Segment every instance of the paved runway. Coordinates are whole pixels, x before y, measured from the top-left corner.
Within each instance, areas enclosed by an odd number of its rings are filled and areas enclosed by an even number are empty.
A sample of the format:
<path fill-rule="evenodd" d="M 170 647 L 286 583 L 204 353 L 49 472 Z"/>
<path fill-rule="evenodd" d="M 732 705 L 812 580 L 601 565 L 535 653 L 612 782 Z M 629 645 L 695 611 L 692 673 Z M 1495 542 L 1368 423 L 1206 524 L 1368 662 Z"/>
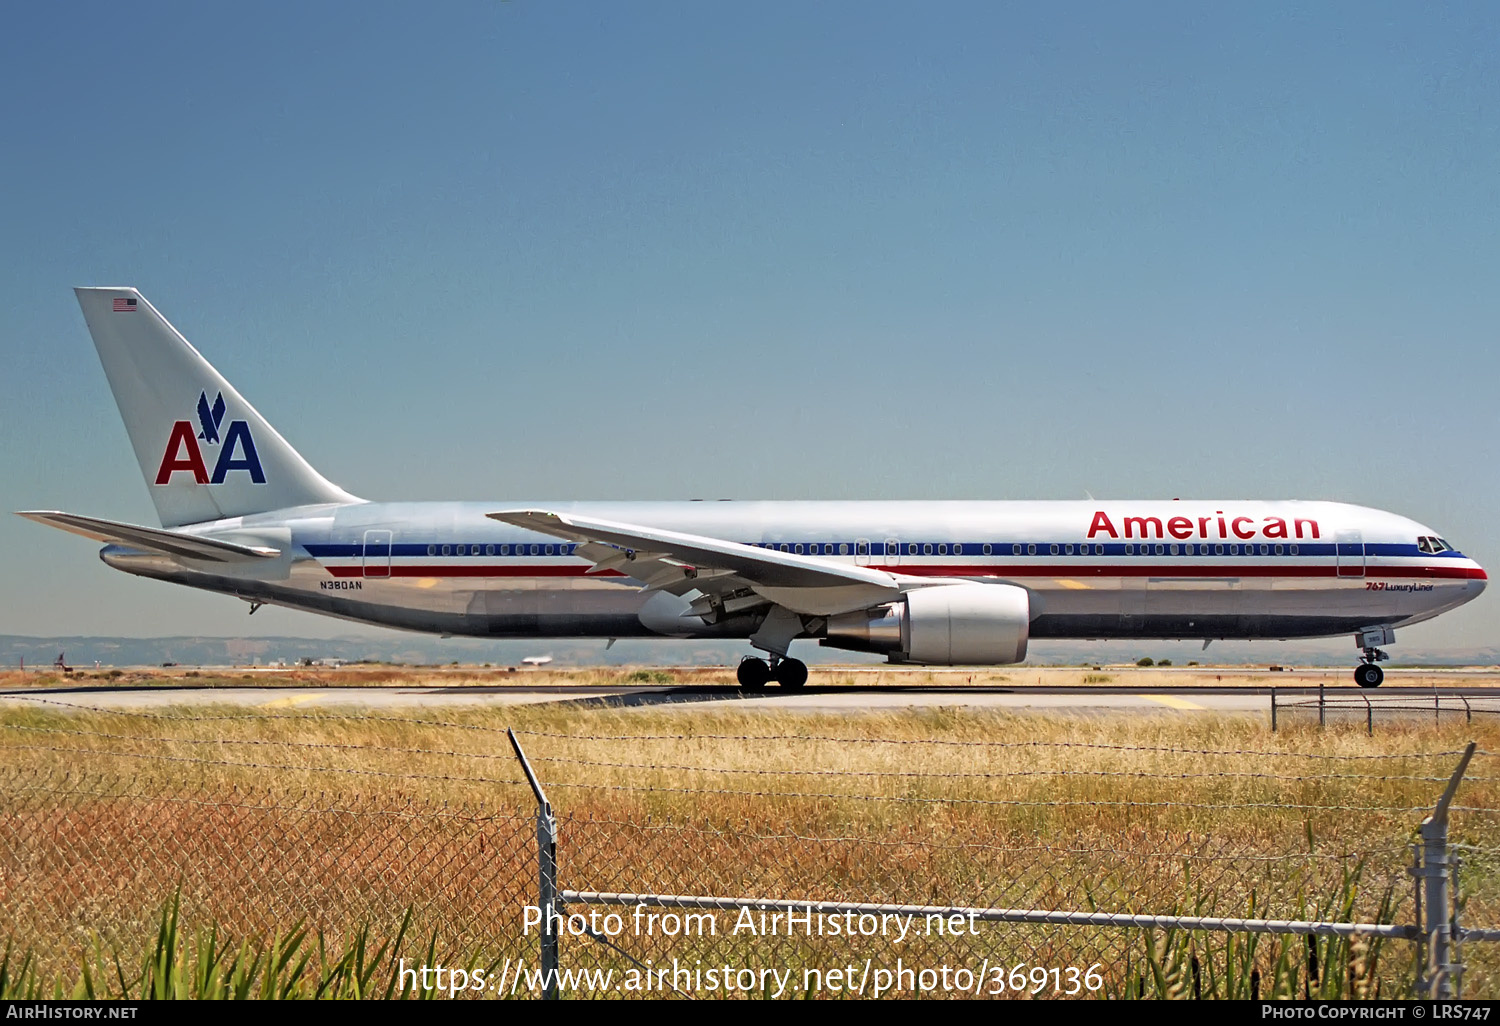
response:
<path fill-rule="evenodd" d="M 272 711 L 325 708 L 388 710 L 557 704 L 581 707 L 674 707 L 704 710 L 846 712 L 945 707 L 1082 714 L 1215 713 L 1268 713 L 1271 706 L 1271 687 L 1222 688 L 1178 686 L 1143 688 L 1097 686 L 915 687 L 809 687 L 788 692 L 774 687 L 748 695 L 731 686 L 576 687 L 515 685 L 505 686 L 347 688 L 339 687 L 216 687 L 165 686 L 31 689 L 0 693 L 0 705 L 64 708 L 139 710 L 226 705 Z M 1462 686 L 1362 691 L 1352 686 L 1326 689 L 1328 702 L 1363 710 L 1366 698 L 1378 708 L 1397 705 L 1411 708 L 1500 713 L 1500 688 Z M 1275 688 L 1278 707 L 1317 701 L 1316 687 Z"/>

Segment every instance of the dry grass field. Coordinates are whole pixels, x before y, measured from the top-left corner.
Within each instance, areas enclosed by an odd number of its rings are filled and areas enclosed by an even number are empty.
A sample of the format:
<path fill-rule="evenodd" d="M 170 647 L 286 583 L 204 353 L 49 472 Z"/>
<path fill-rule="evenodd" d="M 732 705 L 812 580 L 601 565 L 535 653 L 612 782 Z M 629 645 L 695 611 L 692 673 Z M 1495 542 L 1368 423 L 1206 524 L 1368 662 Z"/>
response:
<path fill-rule="evenodd" d="M 129 714 L 0 703 L 0 896 L 19 947 L 34 949 L 49 973 L 65 972 L 91 945 L 148 943 L 160 903 L 181 887 L 185 924 L 216 923 L 231 936 L 265 936 L 305 920 L 336 942 L 364 924 L 388 935 L 410 907 L 416 936 L 432 935 L 452 957 L 535 957 L 535 936 L 522 937 L 520 915 L 535 891 L 534 808 L 503 731 L 516 729 L 560 816 L 561 883 L 566 889 L 1259 917 L 1412 920 L 1409 842 L 1470 739 L 1480 746 L 1454 812 L 1454 839 L 1473 847 L 1461 878 L 1466 925 L 1500 927 L 1500 722 L 1389 723 L 1367 737 L 1362 726 L 1268 730 L 1264 717 L 1173 715 L 1051 718 L 948 709 L 844 716 L 535 706 L 382 714 L 247 710 L 228 706 Z M 1290 995 L 1310 985 L 1300 938 L 1222 943 L 1209 936 L 1165 938 L 1126 930 L 994 927 L 977 938 L 910 941 L 625 937 L 619 943 L 636 957 L 812 963 L 856 959 L 1102 963 L 1110 994 L 1183 992 L 1193 958 L 1215 971 L 1215 993 L 1242 993 L 1251 970 Z M 1323 984 L 1336 963 L 1339 992 L 1398 994 L 1410 988 L 1412 945 L 1388 941 L 1383 952 L 1325 940 Z M 1468 993 L 1500 994 L 1500 960 L 1471 943 Z M 617 683 L 631 671 L 526 672 L 527 682 Z M 566 939 L 565 955 L 587 964 L 626 965 L 588 938 Z M 441 674 L 443 682 L 498 683 L 471 669 Z M 339 670 L 340 681 L 380 671 Z"/>

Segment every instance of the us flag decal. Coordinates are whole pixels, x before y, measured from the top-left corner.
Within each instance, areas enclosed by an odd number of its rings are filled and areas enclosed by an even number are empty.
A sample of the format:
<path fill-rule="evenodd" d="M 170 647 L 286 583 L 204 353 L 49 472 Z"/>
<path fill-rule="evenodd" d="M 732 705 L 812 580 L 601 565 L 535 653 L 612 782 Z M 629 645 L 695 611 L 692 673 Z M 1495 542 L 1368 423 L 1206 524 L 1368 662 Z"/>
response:
<path fill-rule="evenodd" d="M 113 312 L 134 312 L 137 307 L 137 300 L 134 298 L 117 298 L 113 300 Z"/>

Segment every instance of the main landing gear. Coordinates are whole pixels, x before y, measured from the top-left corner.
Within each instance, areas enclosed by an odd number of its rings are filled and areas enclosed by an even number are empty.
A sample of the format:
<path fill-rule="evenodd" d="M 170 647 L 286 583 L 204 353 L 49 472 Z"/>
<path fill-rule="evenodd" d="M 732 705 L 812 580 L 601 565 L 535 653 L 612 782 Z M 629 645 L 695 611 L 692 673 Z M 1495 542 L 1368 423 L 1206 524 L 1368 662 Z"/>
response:
<path fill-rule="evenodd" d="M 770 662 L 756 657 L 745 657 L 737 668 L 737 680 L 742 689 L 747 691 L 762 690 L 772 679 L 785 688 L 802 688 L 808 679 L 808 667 L 800 660 L 788 657 L 778 657 L 773 655 Z"/>
<path fill-rule="evenodd" d="M 1378 663 L 1389 659 L 1389 654 L 1376 646 L 1383 644 L 1390 644 L 1394 642 L 1394 631 L 1388 627 L 1366 630 L 1355 636 L 1356 644 L 1362 650 L 1362 663 L 1354 671 L 1355 682 L 1362 688 L 1372 688 L 1379 687 L 1383 681 L 1384 675 Z"/>

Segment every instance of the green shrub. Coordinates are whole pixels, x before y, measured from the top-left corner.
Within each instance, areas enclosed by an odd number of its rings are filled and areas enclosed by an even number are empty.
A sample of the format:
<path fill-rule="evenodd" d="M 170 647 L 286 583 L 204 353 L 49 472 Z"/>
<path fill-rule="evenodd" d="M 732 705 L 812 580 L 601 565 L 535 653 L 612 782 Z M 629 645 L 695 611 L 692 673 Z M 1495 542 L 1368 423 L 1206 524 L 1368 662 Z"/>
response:
<path fill-rule="evenodd" d="M 669 684 L 675 682 L 675 678 L 669 673 L 662 671 L 637 670 L 625 676 L 622 682 L 629 683 L 648 683 Z"/>

